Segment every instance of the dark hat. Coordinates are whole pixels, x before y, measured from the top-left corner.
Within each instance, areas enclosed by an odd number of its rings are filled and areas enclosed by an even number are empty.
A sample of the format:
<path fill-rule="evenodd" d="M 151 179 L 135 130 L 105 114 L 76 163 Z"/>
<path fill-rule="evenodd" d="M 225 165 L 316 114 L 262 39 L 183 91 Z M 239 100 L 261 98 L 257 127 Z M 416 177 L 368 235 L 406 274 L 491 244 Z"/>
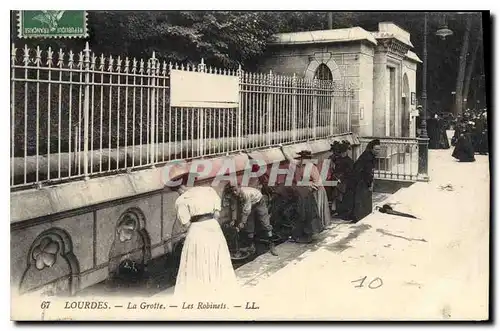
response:
<path fill-rule="evenodd" d="M 312 158 L 312 152 L 307 150 L 304 150 L 297 153 L 298 156 L 295 157 L 295 159 L 308 159 Z"/>
<path fill-rule="evenodd" d="M 330 146 L 330 151 L 334 152 L 338 152 L 341 144 L 337 141 L 334 141 Z"/>
<path fill-rule="evenodd" d="M 350 143 L 349 142 L 344 140 L 341 145 L 340 148 L 340 152 L 345 153 L 343 152 L 347 152 L 350 147 Z"/>

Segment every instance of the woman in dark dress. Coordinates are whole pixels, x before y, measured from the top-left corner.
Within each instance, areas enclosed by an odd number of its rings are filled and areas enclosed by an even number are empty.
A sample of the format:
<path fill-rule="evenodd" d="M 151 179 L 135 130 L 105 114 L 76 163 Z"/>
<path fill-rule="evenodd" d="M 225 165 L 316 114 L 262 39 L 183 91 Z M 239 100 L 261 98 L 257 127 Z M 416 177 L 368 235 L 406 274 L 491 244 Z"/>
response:
<path fill-rule="evenodd" d="M 297 185 L 295 178 L 295 171 L 288 174 L 293 177 L 292 186 L 280 185 L 274 188 L 274 196 L 271 211 L 271 217 L 273 225 L 281 236 L 291 236 L 296 243 L 310 243 L 313 239 L 313 235 L 320 233 L 324 230 L 316 199 L 315 199 L 313 187 Z M 303 157 L 313 157 L 308 153 L 298 153 Z M 289 158 L 288 162 L 296 163 L 296 160 Z"/>
<path fill-rule="evenodd" d="M 470 130 L 462 126 L 459 132 L 454 134 L 458 136 L 455 147 L 451 157 L 453 157 L 461 162 L 474 162 L 475 160 L 474 154 L 475 154 Z"/>
<path fill-rule="evenodd" d="M 336 161 L 335 171 L 333 175 L 333 180 L 339 180 L 338 185 L 333 187 L 334 193 L 336 210 L 335 211 L 340 218 L 343 218 L 351 214 L 353 202 L 353 190 L 349 190 L 350 184 L 352 177 L 354 166 L 354 162 L 351 157 L 347 156 L 350 146 L 349 142 L 345 141 L 341 145 L 340 150 L 341 154 Z"/>
<path fill-rule="evenodd" d="M 368 143 L 365 150 L 356 161 L 354 164 L 354 169 L 351 184 L 353 191 L 353 205 L 350 219 L 355 222 L 359 221 L 368 215 L 373 211 L 372 200 L 373 181 L 376 157 L 380 152 L 380 139 L 374 139 Z"/>
<path fill-rule="evenodd" d="M 315 165 L 311 163 L 310 173 L 307 172 L 306 167 L 313 154 L 309 151 L 300 151 L 294 160 L 295 166 L 293 184 L 295 191 L 299 198 L 297 213 L 297 220 L 304 220 L 296 223 L 292 236 L 297 243 L 312 242 L 312 235 L 322 232 L 325 228 L 329 226 L 331 222 L 331 216 L 328 204 L 326 191 L 322 185 L 319 171 Z M 300 183 L 304 181 L 305 185 Z"/>

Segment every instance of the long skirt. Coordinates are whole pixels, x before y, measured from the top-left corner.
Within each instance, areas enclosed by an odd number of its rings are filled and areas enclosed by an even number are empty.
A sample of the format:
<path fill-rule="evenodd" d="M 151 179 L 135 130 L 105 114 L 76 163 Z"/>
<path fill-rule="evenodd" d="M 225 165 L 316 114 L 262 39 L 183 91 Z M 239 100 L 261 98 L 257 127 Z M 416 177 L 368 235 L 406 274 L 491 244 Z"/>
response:
<path fill-rule="evenodd" d="M 440 149 L 449 149 L 450 147 L 449 141 L 446 132 L 447 131 L 443 129 L 441 130 L 440 131 L 440 138 L 439 145 Z"/>
<path fill-rule="evenodd" d="M 340 196 L 342 200 L 338 199 L 336 206 L 337 207 L 336 211 L 339 218 L 347 219 L 351 217 L 353 212 L 354 204 L 354 195 L 355 187 L 353 182 L 349 180 L 348 182 L 346 179 L 345 188 L 345 192 Z"/>
<path fill-rule="evenodd" d="M 295 239 L 303 236 L 310 236 L 322 232 L 324 229 L 318 209 L 318 205 L 315 200 L 314 195 L 308 187 L 295 187 L 296 196 L 294 200 L 295 210 L 295 214 L 293 218 L 293 228 L 292 235 Z"/>
<path fill-rule="evenodd" d="M 330 225 L 331 223 L 331 215 L 329 206 L 328 201 L 328 197 L 326 191 L 324 187 L 320 186 L 315 192 L 314 190 L 314 198 L 317 204 L 318 208 L 319 218 L 320 216 L 322 227 L 324 228 Z"/>
<path fill-rule="evenodd" d="M 452 158 L 453 157 L 457 159 L 461 162 L 474 162 L 475 160 L 473 147 L 469 137 L 465 137 L 463 136 L 459 138 L 452 154 Z"/>
<path fill-rule="evenodd" d="M 227 243 L 219 224 L 217 220 L 214 219 L 191 223 L 187 233 L 181 255 L 180 264 L 175 287 L 175 295 L 184 298 L 188 297 L 202 299 L 200 298 L 221 297 L 228 298 L 233 296 L 239 292 L 236 276 L 233 268 Z"/>
<path fill-rule="evenodd" d="M 359 180 L 355 188 L 354 195 L 353 219 L 355 222 L 359 221 L 370 214 L 373 210 L 372 193 L 369 189 L 368 185 L 364 180 Z"/>

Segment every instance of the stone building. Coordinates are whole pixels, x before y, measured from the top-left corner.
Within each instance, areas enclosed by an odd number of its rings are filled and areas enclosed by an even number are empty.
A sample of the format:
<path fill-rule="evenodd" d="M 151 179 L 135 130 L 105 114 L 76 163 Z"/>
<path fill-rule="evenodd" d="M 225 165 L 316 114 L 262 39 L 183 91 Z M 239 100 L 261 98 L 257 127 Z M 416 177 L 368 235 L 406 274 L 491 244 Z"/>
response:
<path fill-rule="evenodd" d="M 413 51 L 409 33 L 391 22 L 379 23 L 377 32 L 370 32 L 358 27 L 351 28 L 278 34 L 269 47 L 269 52 L 263 61 L 262 68 L 279 74 L 292 75 L 311 79 L 315 78 L 337 81 L 350 85 L 354 92 L 350 111 L 353 131 L 363 136 L 380 136 L 415 137 L 416 97 L 416 76 L 417 64 L 422 62 Z"/>

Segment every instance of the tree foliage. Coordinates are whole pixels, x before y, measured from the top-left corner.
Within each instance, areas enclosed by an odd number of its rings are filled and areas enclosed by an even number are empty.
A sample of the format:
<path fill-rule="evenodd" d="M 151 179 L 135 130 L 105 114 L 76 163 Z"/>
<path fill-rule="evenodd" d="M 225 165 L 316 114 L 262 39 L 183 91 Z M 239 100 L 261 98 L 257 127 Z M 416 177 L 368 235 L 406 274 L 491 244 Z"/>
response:
<path fill-rule="evenodd" d="M 169 12 L 165 11 L 139 12 L 105 11 L 107 12 L 91 12 L 92 46 L 103 52 L 114 52 L 119 49 L 131 56 L 143 57 L 152 55 L 153 50 L 158 57 L 168 61 L 181 62 L 198 62 L 203 58 L 208 63 L 219 66 L 232 67 L 243 64 L 260 55 L 263 51 L 270 36 L 276 32 L 270 21 L 266 20 L 266 15 L 256 12 Z"/>
<path fill-rule="evenodd" d="M 180 12 L 168 11 L 89 11 L 90 36 L 88 40 L 93 51 L 99 54 L 149 58 L 153 52 L 162 60 L 185 63 L 199 63 L 203 58 L 208 65 L 235 68 L 240 64 L 245 68 L 255 70 L 255 66 L 275 33 L 317 30 L 327 29 L 327 12 L 261 12 L 203 11 Z M 465 30 L 466 15 L 455 13 L 429 13 L 428 58 L 428 78 L 429 108 L 448 108 L 453 102 L 453 93 L 458 72 L 460 50 Z M 422 58 L 423 50 L 423 32 L 424 12 L 333 12 L 333 28 L 343 28 L 359 26 L 368 31 L 377 31 L 379 22 L 391 21 L 405 29 L 410 33 L 415 52 Z M 16 20 L 12 19 L 11 39 L 19 44 L 26 43 L 32 47 L 38 45 L 77 50 L 83 49 L 85 40 L 79 39 L 41 40 L 16 40 Z M 442 25 L 444 18 L 454 34 L 443 41 L 435 35 L 435 31 Z M 473 14 L 475 23 L 471 32 L 471 41 L 477 40 L 482 34 L 480 14 Z M 484 65 L 477 65 L 473 74 L 473 79 L 484 76 Z M 482 59 L 484 52 L 482 44 L 477 54 L 477 60 Z M 421 84 L 421 69 L 417 73 L 417 84 Z M 477 84 L 472 84 L 470 88 L 475 89 Z"/>

